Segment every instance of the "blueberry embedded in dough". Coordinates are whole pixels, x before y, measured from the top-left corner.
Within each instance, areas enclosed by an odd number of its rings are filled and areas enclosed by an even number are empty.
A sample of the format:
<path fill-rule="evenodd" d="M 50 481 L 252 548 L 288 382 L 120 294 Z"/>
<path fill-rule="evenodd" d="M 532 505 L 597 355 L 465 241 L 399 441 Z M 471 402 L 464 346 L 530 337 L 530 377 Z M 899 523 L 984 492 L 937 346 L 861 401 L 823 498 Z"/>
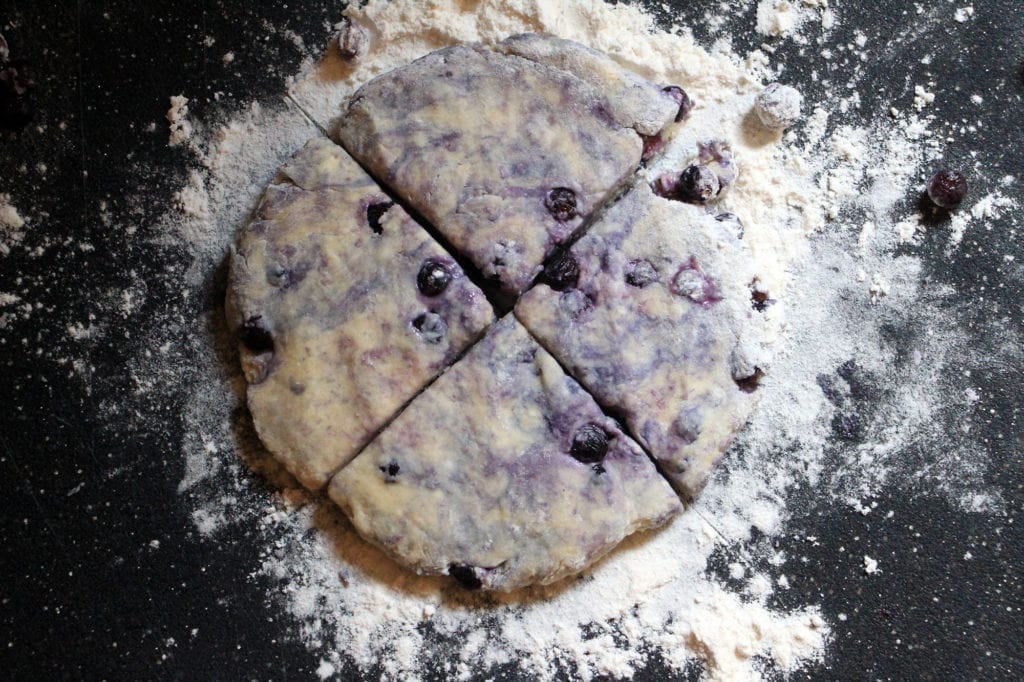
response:
<path fill-rule="evenodd" d="M 625 280 L 628 285 L 638 288 L 643 288 L 657 281 L 659 276 L 657 269 L 650 260 L 642 259 L 635 259 L 630 261 L 626 270 Z"/>
<path fill-rule="evenodd" d="M 579 461 L 589 464 L 598 464 L 608 451 L 608 436 L 604 429 L 597 424 L 587 423 L 582 426 L 575 432 L 570 450 L 571 455 Z"/>
<path fill-rule="evenodd" d="M 273 336 L 261 315 L 253 315 L 247 319 L 239 326 L 237 334 L 241 347 L 241 359 L 245 376 L 248 383 L 253 384 L 258 384 L 265 380 L 272 367 L 274 355 L 274 343 Z"/>
<path fill-rule="evenodd" d="M 395 412 L 475 341 L 494 318 L 490 304 L 452 258 L 337 145 L 326 139 L 312 140 L 283 166 L 275 183 L 268 188 L 251 223 L 241 233 L 231 259 L 226 312 L 230 328 L 238 332 L 242 366 L 248 381 L 247 399 L 259 436 L 268 449 L 307 487 L 318 490 L 338 468 L 345 464 Z M 433 267 L 423 281 L 430 295 L 426 296 L 416 283 L 426 263 L 443 265 L 446 276 Z"/>
<path fill-rule="evenodd" d="M 328 490 L 362 536 L 377 545 L 402 564 L 420 573 L 450 575 L 465 588 L 507 591 L 533 584 L 546 584 L 585 569 L 633 531 L 660 526 L 680 509 L 679 500 L 648 458 L 510 315 L 492 327 L 486 336 L 402 412 L 364 451 L 334 477 Z M 400 463 L 400 470 L 390 476 L 391 463 Z"/>
<path fill-rule="evenodd" d="M 571 220 L 577 216 L 577 202 L 575 192 L 569 188 L 560 187 L 552 189 L 548 192 L 545 198 L 545 206 L 554 218 L 560 222 L 565 222 Z"/>
<path fill-rule="evenodd" d="M 422 265 L 417 275 L 417 287 L 424 296 L 435 297 L 443 293 L 451 281 L 451 274 L 446 263 L 438 259 L 428 259 Z"/>
<path fill-rule="evenodd" d="M 660 198 L 650 187 L 641 183 L 613 206 L 567 252 L 579 267 L 575 287 L 560 292 L 542 281 L 519 300 L 514 313 L 541 343 L 603 406 L 621 413 L 631 435 L 652 454 L 678 491 L 689 499 L 702 488 L 710 472 L 745 421 L 758 396 L 756 389 L 767 365 L 765 317 L 751 306 L 751 282 L 757 279 L 752 256 L 731 216 L 719 221 L 701 207 Z"/>
<path fill-rule="evenodd" d="M 372 203 L 366 207 L 366 217 L 367 223 L 373 233 L 379 235 L 383 232 L 382 219 L 395 203 L 390 201 Z"/>
<path fill-rule="evenodd" d="M 610 58 L 568 41 L 533 35 L 516 36 L 490 49 L 479 45 L 460 45 L 440 50 L 368 82 L 344 105 L 336 133 L 341 144 L 436 228 L 454 248 L 466 256 L 485 277 L 498 283 L 505 294 L 517 295 L 527 288 L 553 251 L 575 237 L 586 219 L 626 183 L 642 160 L 645 136 L 657 136 L 681 111 L 676 95 L 622 68 Z"/>

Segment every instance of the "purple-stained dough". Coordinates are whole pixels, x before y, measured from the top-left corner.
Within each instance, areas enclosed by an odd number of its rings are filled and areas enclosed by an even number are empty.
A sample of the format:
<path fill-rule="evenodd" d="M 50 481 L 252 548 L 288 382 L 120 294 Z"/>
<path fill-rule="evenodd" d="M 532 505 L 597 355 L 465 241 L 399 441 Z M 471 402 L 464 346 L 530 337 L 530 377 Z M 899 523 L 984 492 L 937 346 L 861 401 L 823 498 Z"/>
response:
<path fill-rule="evenodd" d="M 767 357 L 764 320 L 750 298 L 757 278 L 750 253 L 732 223 L 709 216 L 702 208 L 660 198 L 642 183 L 616 204 L 567 252 L 580 271 L 575 285 L 558 292 L 542 282 L 523 296 L 516 305 L 515 314 L 531 332 L 601 404 L 622 414 L 633 436 L 653 454 L 663 472 L 684 497 L 691 498 L 703 487 L 711 470 L 752 410 Z"/>
<path fill-rule="evenodd" d="M 680 501 L 643 452 L 527 333 L 511 314 L 493 326 L 483 340 L 416 399 L 330 483 L 329 492 L 364 537 L 413 570 L 428 574 L 449 574 L 465 586 L 506 591 L 537 583 L 545 584 L 583 570 L 632 532 L 661 525 L 680 509 Z"/>
<path fill-rule="evenodd" d="M 572 238 L 588 215 L 615 193 L 640 163 L 644 145 L 640 135 L 656 133 L 673 121 L 679 106 L 670 94 L 615 65 L 610 59 L 569 41 L 527 35 L 515 37 L 490 49 L 475 44 L 445 48 L 377 78 L 358 90 L 344 108 L 337 129 L 337 137 L 349 152 L 434 225 L 454 247 L 466 255 L 486 277 L 494 279 L 509 295 L 524 291 L 554 248 Z"/>
<path fill-rule="evenodd" d="M 493 318 L 492 306 L 452 259 L 420 226 L 392 201 L 340 147 L 326 139 L 314 139 L 280 169 L 279 181 L 268 188 L 251 223 L 242 231 L 232 256 L 227 303 L 227 322 L 238 335 L 250 410 L 263 444 L 305 485 L 315 490 L 352 457 L 395 412 L 483 332 Z M 418 275 L 426 263 L 442 266 L 449 280 L 441 290 L 425 295 L 418 286 Z"/>

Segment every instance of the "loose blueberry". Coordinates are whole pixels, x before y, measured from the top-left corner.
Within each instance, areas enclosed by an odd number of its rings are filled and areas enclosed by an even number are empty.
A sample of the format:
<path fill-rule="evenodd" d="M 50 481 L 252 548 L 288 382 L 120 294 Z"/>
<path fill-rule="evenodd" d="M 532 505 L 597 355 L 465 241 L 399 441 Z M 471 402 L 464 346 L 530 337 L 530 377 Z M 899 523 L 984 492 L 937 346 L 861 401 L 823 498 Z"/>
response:
<path fill-rule="evenodd" d="M 625 277 L 626 283 L 634 287 L 643 288 L 658 280 L 658 273 L 653 264 L 646 260 L 636 260 L 629 263 Z"/>
<path fill-rule="evenodd" d="M 764 126 L 772 130 L 782 130 L 793 125 L 799 120 L 801 115 L 802 95 L 795 88 L 777 83 L 771 83 L 755 98 L 754 110 Z"/>
<path fill-rule="evenodd" d="M 561 222 L 566 222 L 577 216 L 577 199 L 576 194 L 572 189 L 560 187 L 550 190 L 545 199 L 545 205 L 547 209 L 555 219 Z"/>
<path fill-rule="evenodd" d="M 431 312 L 427 312 L 419 315 L 413 321 L 413 327 L 420 335 L 424 342 L 433 345 L 439 344 L 444 340 L 447 330 L 447 325 L 444 319 L 438 314 Z"/>
<path fill-rule="evenodd" d="M 962 172 L 952 169 L 943 169 L 933 175 L 928 184 L 927 193 L 932 202 L 938 206 L 947 209 L 956 208 L 965 199 L 968 189 L 967 180 Z"/>
<path fill-rule="evenodd" d="M 367 39 L 366 31 L 349 17 L 343 17 L 341 22 L 335 25 L 336 31 L 335 38 L 341 57 L 347 61 L 353 60 L 363 53 Z"/>
<path fill-rule="evenodd" d="M 718 194 L 720 185 L 717 175 L 708 166 L 692 165 L 682 171 L 680 175 L 676 190 L 676 194 L 680 199 L 689 203 L 704 204 Z"/>
<path fill-rule="evenodd" d="M 366 213 L 367 221 L 372 231 L 376 234 L 382 234 L 383 230 L 381 219 L 386 212 L 394 205 L 394 202 L 388 201 L 371 204 L 367 207 Z"/>
<path fill-rule="evenodd" d="M 593 464 L 598 462 L 606 455 L 608 448 L 608 437 L 604 429 L 593 423 L 582 425 L 575 433 L 571 447 L 570 454 L 577 460 L 586 464 Z"/>
<path fill-rule="evenodd" d="M 543 280 L 552 290 L 561 291 L 576 285 L 580 273 L 578 263 L 568 251 L 562 251 L 556 255 L 545 265 L 543 273 Z"/>
<path fill-rule="evenodd" d="M 451 281 L 452 277 L 450 272 L 445 264 L 435 260 L 427 260 L 422 266 L 417 276 L 417 285 L 422 294 L 429 297 L 437 296 L 444 292 Z"/>
<path fill-rule="evenodd" d="M 474 567 L 461 564 L 450 564 L 448 568 L 448 574 L 458 582 L 463 587 L 469 590 L 475 590 L 482 587 L 482 582 L 477 575 Z"/>
<path fill-rule="evenodd" d="M 677 122 L 684 120 L 694 108 L 694 102 L 685 91 L 680 86 L 670 85 L 663 88 L 662 91 L 668 94 L 674 100 L 678 103 L 679 107 L 675 120 Z"/>
<path fill-rule="evenodd" d="M 265 325 L 261 316 L 253 316 L 243 322 L 238 331 L 238 338 L 245 348 L 252 353 L 260 354 L 274 351 L 274 343 L 272 335 L 270 331 Z"/>

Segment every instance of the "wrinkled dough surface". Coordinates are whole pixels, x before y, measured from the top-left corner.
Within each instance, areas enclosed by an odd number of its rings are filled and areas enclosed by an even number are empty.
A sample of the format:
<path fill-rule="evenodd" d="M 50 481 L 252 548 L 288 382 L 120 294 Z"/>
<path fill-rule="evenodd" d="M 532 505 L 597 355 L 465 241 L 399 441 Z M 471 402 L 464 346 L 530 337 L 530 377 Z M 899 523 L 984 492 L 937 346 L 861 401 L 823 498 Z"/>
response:
<path fill-rule="evenodd" d="M 469 586 L 503 590 L 552 581 L 582 570 L 634 531 L 660 525 L 680 509 L 679 500 L 648 458 L 527 333 L 511 314 L 496 324 L 482 341 L 414 401 L 365 450 L 333 479 L 329 491 L 363 536 L 381 547 L 398 561 L 421 573 L 452 574 Z M 587 424 L 598 425 L 608 437 L 608 451 L 597 464 L 580 462 L 570 454 L 575 435 Z"/>
<path fill-rule="evenodd" d="M 515 307 L 516 316 L 601 404 L 622 413 L 632 435 L 651 452 L 675 487 L 686 497 L 693 497 L 704 485 L 709 473 L 744 423 L 757 398 L 735 381 L 765 367 L 764 320 L 752 306 L 750 286 L 756 276 L 749 251 L 727 222 L 719 222 L 698 207 L 656 197 L 646 185 L 636 187 L 606 213 L 570 250 L 580 269 L 579 284 L 560 293 L 541 283 L 523 296 Z"/>
<path fill-rule="evenodd" d="M 340 147 L 326 139 L 312 140 L 281 169 L 279 181 L 268 188 L 251 223 L 243 231 L 231 259 L 227 313 L 230 327 L 241 332 L 240 354 L 248 383 L 248 404 L 262 442 L 306 487 L 320 489 L 334 471 L 351 459 L 385 421 L 483 332 L 494 316 L 490 304 L 443 249 L 388 197 Z M 441 295 L 426 297 L 417 288 L 417 273 L 427 260 L 444 264 L 452 279 Z M 413 321 L 423 314 L 432 314 L 427 336 L 417 329 Z"/>
<path fill-rule="evenodd" d="M 572 67 L 572 60 L 558 60 L 533 48 L 528 59 L 472 45 L 462 45 L 440 50 L 373 80 L 356 92 L 342 114 L 336 133 L 340 141 L 355 157 L 435 226 L 455 248 L 466 255 L 485 275 L 497 281 L 507 293 L 518 294 L 528 286 L 553 248 L 572 237 L 586 217 L 609 197 L 638 166 L 642 151 L 642 139 L 631 127 L 636 116 L 617 121 L 618 110 L 640 110 L 643 96 L 655 99 L 649 109 L 665 108 L 664 125 L 673 118 L 669 100 L 654 85 L 632 92 L 628 105 L 613 105 L 611 100 L 621 94 L 625 76 L 597 78 L 602 72 L 596 57 L 581 61 L 591 82 L 613 84 L 610 93 L 598 89 L 589 81 L 557 66 Z M 551 191 L 558 188 L 570 189 L 577 204 L 572 216 L 557 218 L 545 203 Z"/>

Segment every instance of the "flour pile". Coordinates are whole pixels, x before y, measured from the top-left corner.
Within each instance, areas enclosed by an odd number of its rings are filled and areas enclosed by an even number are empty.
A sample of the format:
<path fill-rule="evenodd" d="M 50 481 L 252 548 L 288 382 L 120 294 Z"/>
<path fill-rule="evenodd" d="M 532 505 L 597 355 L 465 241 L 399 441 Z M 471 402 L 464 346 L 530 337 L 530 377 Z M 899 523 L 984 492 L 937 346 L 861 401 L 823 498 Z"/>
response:
<path fill-rule="evenodd" d="M 324 678 L 353 669 L 404 678 L 429 674 L 462 679 L 509 667 L 543 679 L 562 675 L 630 677 L 655 659 L 679 671 L 701 665 L 712 679 L 737 679 L 788 671 L 825 656 L 832 630 L 816 603 L 783 610 L 773 604 L 772 594 L 787 587 L 786 556 L 763 541 L 787 532 L 787 521 L 809 497 L 871 514 L 871 497 L 885 485 L 927 486 L 968 511 L 999 509 L 1002 500 L 985 486 L 986 462 L 969 433 L 946 434 L 936 417 L 943 410 L 968 410 L 978 394 L 949 369 L 985 353 L 1004 352 L 1010 337 L 994 330 L 987 347 L 971 346 L 964 330 L 931 323 L 934 333 L 899 347 L 884 330 L 941 319 L 957 304 L 953 290 L 926 285 L 920 258 L 905 250 L 927 234 L 927 217 L 903 205 L 941 153 L 941 136 L 931 133 L 929 117 L 915 110 L 868 127 L 844 122 L 842 113 L 857 106 L 857 88 L 823 108 L 804 96 L 805 121 L 782 134 L 766 130 L 751 118 L 754 98 L 769 81 L 785 80 L 762 49 L 738 56 L 721 40 L 708 52 L 683 27 L 659 27 L 651 15 L 636 7 L 589 0 L 484 0 L 470 9 L 458 0 L 373 2 L 349 15 L 368 31 L 369 46 L 362 58 L 343 60 L 335 44 L 290 80 L 287 99 L 252 104 L 210 132 L 187 124 L 183 97 L 173 99 L 172 142 L 187 142 L 198 161 L 166 221 L 166 249 L 187 249 L 191 261 L 181 303 L 150 332 L 158 339 L 138 357 L 139 400 L 171 393 L 189 396 L 181 492 L 199 531 L 212 539 L 236 524 L 257 529 L 263 563 L 254 579 L 270 582 L 272 601 L 293 619 L 295 636 L 308 647 Z M 328 129 L 339 103 L 364 81 L 445 45 L 463 41 L 493 42 L 523 31 L 552 33 L 600 49 L 655 82 L 680 84 L 698 102 L 690 120 L 649 174 L 681 166 L 701 141 L 719 138 L 729 141 L 741 167 L 740 179 L 719 207 L 739 215 L 775 306 L 768 309 L 783 351 L 765 382 L 763 404 L 696 505 L 661 532 L 630 539 L 578 579 L 510 595 L 469 595 L 443 579 L 412 576 L 358 538 L 339 511 L 301 490 L 260 447 L 244 408 L 244 384 L 216 300 L 201 304 L 229 245 L 279 164 L 320 129 Z M 760 3 L 756 29 L 767 35 L 801 37 L 800 26 L 832 31 L 839 18 L 823 3 Z M 950 234 L 949 249 L 995 213 L 1017 205 L 998 191 L 969 205 Z M 712 572 L 710 560 L 732 556 L 727 582 Z M 278 493 L 266 493 L 261 477 Z"/>

